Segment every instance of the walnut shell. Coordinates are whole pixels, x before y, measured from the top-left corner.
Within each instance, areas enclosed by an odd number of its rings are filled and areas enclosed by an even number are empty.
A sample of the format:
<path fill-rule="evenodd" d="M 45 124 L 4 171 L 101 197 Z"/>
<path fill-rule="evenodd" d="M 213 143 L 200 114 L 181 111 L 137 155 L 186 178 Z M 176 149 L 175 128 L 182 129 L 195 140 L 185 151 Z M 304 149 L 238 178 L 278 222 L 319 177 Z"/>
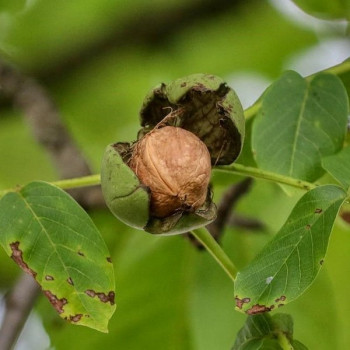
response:
<path fill-rule="evenodd" d="M 206 199 L 211 172 L 211 158 L 208 150 L 206 146 L 196 135 L 182 128 L 170 126 L 154 129 L 138 141 L 134 148 L 132 156 L 129 162 L 129 166 L 135 173 L 143 184 L 150 188 L 151 194 L 151 215 L 161 218 L 166 217 L 178 211 L 185 211 L 192 212 L 202 206 Z"/>

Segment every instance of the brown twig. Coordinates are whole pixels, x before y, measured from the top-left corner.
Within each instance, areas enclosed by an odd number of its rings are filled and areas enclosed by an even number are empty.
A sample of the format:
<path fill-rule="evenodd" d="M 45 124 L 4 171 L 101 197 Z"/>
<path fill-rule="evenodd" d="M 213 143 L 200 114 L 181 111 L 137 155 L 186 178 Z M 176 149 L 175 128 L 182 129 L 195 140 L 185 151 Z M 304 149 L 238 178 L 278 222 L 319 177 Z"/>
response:
<path fill-rule="evenodd" d="M 219 241 L 221 235 L 230 217 L 235 206 L 242 196 L 244 196 L 250 189 L 253 181 L 251 178 L 247 178 L 237 184 L 231 186 L 223 195 L 220 203 L 218 207 L 217 216 L 216 220 L 212 223 L 207 226 L 208 230 L 217 241 Z"/>
<path fill-rule="evenodd" d="M 58 171 L 61 178 L 79 177 L 90 174 L 90 169 L 61 121 L 59 113 L 54 103 L 44 88 L 34 80 L 24 76 L 11 66 L 0 62 L 0 93 L 4 94 L 12 101 L 14 105 L 22 111 L 25 118 L 29 124 L 37 141 L 45 148 L 50 155 L 54 164 Z M 6 310 L 0 330 L 0 350 L 11 349 L 16 341 L 40 291 L 40 287 L 30 275 L 22 274 L 6 298 Z M 88 208 L 104 205 L 104 201 L 99 187 L 72 190 L 71 194 L 83 207 Z"/>
<path fill-rule="evenodd" d="M 40 288 L 30 275 L 22 273 L 12 290 L 6 297 L 5 301 L 6 310 L 0 330 L 0 349 L 3 350 L 12 349 L 28 317 L 35 301 L 40 292 Z"/>
<path fill-rule="evenodd" d="M 238 214 L 233 212 L 227 222 L 227 226 L 232 227 L 236 227 L 244 229 L 247 229 L 251 231 L 256 231 L 263 230 L 265 229 L 265 225 L 258 219 L 242 216 Z"/>

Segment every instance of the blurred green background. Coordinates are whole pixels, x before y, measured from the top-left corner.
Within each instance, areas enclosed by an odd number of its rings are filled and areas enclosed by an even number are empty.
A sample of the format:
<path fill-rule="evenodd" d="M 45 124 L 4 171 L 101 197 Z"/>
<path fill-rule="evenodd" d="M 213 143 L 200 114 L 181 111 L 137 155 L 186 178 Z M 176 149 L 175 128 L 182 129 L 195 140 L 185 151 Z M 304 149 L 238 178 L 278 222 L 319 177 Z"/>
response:
<path fill-rule="evenodd" d="M 99 172 L 100 162 L 105 146 L 111 142 L 134 140 L 138 129 L 138 113 L 144 96 L 152 86 L 194 73 L 210 73 L 223 77 L 237 91 L 246 107 L 262 94 L 263 89 L 286 69 L 294 69 L 306 75 L 341 62 L 350 52 L 347 24 L 342 21 L 317 20 L 294 7 L 290 1 L 240 0 L 155 0 L 151 1 L 107 0 L 0 0 L 0 54 L 2 59 L 13 64 L 24 73 L 35 78 L 46 87 L 59 108 L 63 121 L 95 172 Z M 59 318 L 44 297 L 40 298 L 16 349 L 98 349 L 227 350 L 232 346 L 237 332 L 246 320 L 244 315 L 234 311 L 233 285 L 207 253 L 198 251 L 183 236 L 155 237 L 131 229 L 120 223 L 105 210 L 90 213 L 107 242 L 113 258 L 117 282 L 117 310 L 111 321 L 109 334 L 100 334 L 93 330 L 68 324 Z M 300 299 L 281 310 L 291 314 L 295 322 L 295 337 L 311 349 L 345 349 L 350 347 L 349 262 L 350 227 L 339 221 L 334 230 L 324 268 L 311 288 Z M 0 189 L 35 180 L 56 180 L 57 173 L 44 149 L 37 145 L 21 115 L 6 98 L 0 97 Z M 282 225 L 301 193 L 289 197 L 275 184 L 256 181 L 251 192 L 239 203 L 237 210 L 240 214 L 261 220 L 266 229 L 257 231 L 227 227 L 223 237 L 223 247 L 239 268 L 243 267 Z M 15 281 L 19 271 L 16 265 L 0 250 L 0 292 L 5 293 Z M 219 199 L 223 189 L 241 179 L 231 175 L 213 174 L 215 197 Z M 252 164 L 248 152 L 240 159 L 241 163 Z"/>

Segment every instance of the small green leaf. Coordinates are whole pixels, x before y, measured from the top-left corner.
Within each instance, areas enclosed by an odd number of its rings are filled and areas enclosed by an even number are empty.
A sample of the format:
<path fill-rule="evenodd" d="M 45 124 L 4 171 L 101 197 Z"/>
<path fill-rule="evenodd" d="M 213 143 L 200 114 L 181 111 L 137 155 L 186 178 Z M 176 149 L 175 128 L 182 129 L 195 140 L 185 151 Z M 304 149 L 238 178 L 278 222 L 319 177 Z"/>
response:
<path fill-rule="evenodd" d="M 259 342 L 267 335 L 273 332 L 273 326 L 271 322 L 271 317 L 265 313 L 260 315 L 256 315 L 248 317 L 245 324 L 241 329 L 238 334 L 234 346 L 232 350 L 250 349 L 247 344 L 254 340 Z"/>
<path fill-rule="evenodd" d="M 254 122 L 252 138 L 252 145 L 258 166 L 263 169 L 313 182 L 325 172 L 320 164 L 323 157 L 335 154 L 342 148 L 346 132 L 348 116 L 348 100 L 346 91 L 340 79 L 332 74 L 320 74 L 308 81 L 295 72 L 287 72 L 267 90 L 263 98 L 262 106 Z"/>
<path fill-rule="evenodd" d="M 89 216 L 68 194 L 56 187 L 43 182 L 32 182 L 17 192 L 8 193 L 0 201 L 0 243 L 11 258 L 26 272 L 32 275 L 40 285 L 44 293 L 61 317 L 74 324 L 83 325 L 96 329 L 103 332 L 107 332 L 107 324 L 115 309 L 114 274 L 108 250 L 101 236 Z"/>
<path fill-rule="evenodd" d="M 325 18 L 350 18 L 350 0 L 293 0 L 296 5 L 297 5 L 306 12 L 316 17 Z"/>
<path fill-rule="evenodd" d="M 272 310 L 296 299 L 312 284 L 323 263 L 327 248 L 330 234 L 339 209 L 346 197 L 346 193 L 341 188 L 331 185 L 324 185 L 316 188 L 308 192 L 299 200 L 286 222 L 278 233 L 248 266 L 238 273 L 235 285 L 235 295 L 237 309 L 248 314 L 254 314 Z"/>
<path fill-rule="evenodd" d="M 324 169 L 330 174 L 347 190 L 350 186 L 350 147 L 346 147 L 340 152 L 332 156 L 327 157 L 322 160 L 322 164 Z"/>
<path fill-rule="evenodd" d="M 279 313 L 272 316 L 272 321 L 274 325 L 274 328 L 277 329 L 282 332 L 286 335 L 288 339 L 292 340 L 293 336 L 293 321 L 292 317 L 288 314 L 283 313 Z M 263 315 L 267 315 L 266 312 L 265 314 L 261 314 Z"/>
<path fill-rule="evenodd" d="M 295 349 L 308 350 L 305 346 L 299 342 L 293 339 L 293 321 L 290 315 L 284 314 L 277 314 L 272 317 L 267 314 L 256 315 L 248 316 L 245 324 L 238 333 L 234 346 L 231 350 L 252 350 L 263 349 L 280 350 L 285 349 L 285 345 L 298 345 Z"/>

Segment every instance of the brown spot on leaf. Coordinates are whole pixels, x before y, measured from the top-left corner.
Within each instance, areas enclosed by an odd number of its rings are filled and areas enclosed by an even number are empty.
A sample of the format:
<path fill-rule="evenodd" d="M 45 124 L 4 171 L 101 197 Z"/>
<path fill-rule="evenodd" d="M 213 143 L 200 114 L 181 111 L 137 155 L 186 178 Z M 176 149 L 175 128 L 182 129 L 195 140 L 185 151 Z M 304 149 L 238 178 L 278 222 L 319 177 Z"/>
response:
<path fill-rule="evenodd" d="M 112 305 L 116 304 L 115 303 L 115 293 L 112 291 L 111 291 L 107 294 L 106 294 L 102 292 L 95 292 L 94 290 L 88 289 L 90 290 L 86 290 L 85 292 L 88 296 L 93 297 L 97 296 L 100 300 L 101 301 L 105 303 L 109 302 Z"/>
<path fill-rule="evenodd" d="M 112 291 L 110 291 L 107 295 L 103 293 L 97 293 L 97 295 L 101 301 L 105 303 L 110 302 L 111 305 L 114 305 L 115 293 Z"/>
<path fill-rule="evenodd" d="M 10 244 L 10 249 L 11 247 L 12 253 L 11 258 L 27 273 L 31 275 L 35 278 L 37 274 L 35 271 L 30 268 L 29 267 L 24 261 L 22 256 L 22 252 L 19 248 L 19 246 L 20 242 L 18 241 L 15 242 Z"/>
<path fill-rule="evenodd" d="M 187 83 L 186 82 L 182 82 L 184 83 L 181 83 L 180 87 L 186 87 Z"/>
<path fill-rule="evenodd" d="M 69 321 L 71 322 L 75 322 L 75 323 L 80 321 L 80 319 L 84 316 L 81 314 L 77 314 L 75 315 L 70 315 L 69 317 Z"/>
<path fill-rule="evenodd" d="M 67 281 L 70 285 L 74 285 L 74 283 L 71 277 L 70 276 L 67 280 Z"/>
<path fill-rule="evenodd" d="M 323 212 L 323 210 L 319 208 L 316 208 L 314 213 L 319 214 Z"/>
<path fill-rule="evenodd" d="M 111 257 L 107 257 L 106 260 L 110 263 L 112 263 L 112 261 Z"/>
<path fill-rule="evenodd" d="M 309 230 L 311 229 L 311 225 L 309 223 L 307 226 L 306 224 L 306 229 Z"/>
<path fill-rule="evenodd" d="M 77 251 L 78 255 L 85 257 L 84 256 L 86 255 L 84 253 L 79 250 L 78 249 L 78 253 Z"/>
<path fill-rule="evenodd" d="M 285 301 L 286 300 L 286 296 L 282 295 L 281 297 L 275 299 L 276 304 L 277 303 L 281 301 Z"/>
<path fill-rule="evenodd" d="M 92 290 L 86 290 L 85 292 L 88 296 L 93 297 L 97 294 Z"/>
<path fill-rule="evenodd" d="M 285 305 L 283 304 L 278 304 L 278 308 L 282 307 L 283 306 Z"/>
<path fill-rule="evenodd" d="M 50 275 L 46 275 L 45 278 L 45 280 L 49 281 L 53 281 L 54 279 L 54 277 Z"/>
<path fill-rule="evenodd" d="M 320 265 L 323 265 L 324 261 L 324 259 L 322 259 L 319 261 Z"/>
<path fill-rule="evenodd" d="M 58 299 L 56 295 L 53 294 L 48 290 L 44 291 L 43 292 L 53 306 L 57 311 L 58 313 L 62 313 L 64 312 L 63 307 L 65 305 L 68 303 L 67 299 L 65 298 Z"/>
<path fill-rule="evenodd" d="M 271 311 L 271 307 L 268 307 L 264 305 L 256 304 L 246 311 L 247 314 L 252 315 L 258 314 L 266 312 Z"/>
<path fill-rule="evenodd" d="M 246 297 L 246 298 L 239 299 L 238 297 L 235 297 L 236 305 L 239 309 L 242 309 L 244 303 L 248 303 L 250 302 L 250 298 Z"/>

